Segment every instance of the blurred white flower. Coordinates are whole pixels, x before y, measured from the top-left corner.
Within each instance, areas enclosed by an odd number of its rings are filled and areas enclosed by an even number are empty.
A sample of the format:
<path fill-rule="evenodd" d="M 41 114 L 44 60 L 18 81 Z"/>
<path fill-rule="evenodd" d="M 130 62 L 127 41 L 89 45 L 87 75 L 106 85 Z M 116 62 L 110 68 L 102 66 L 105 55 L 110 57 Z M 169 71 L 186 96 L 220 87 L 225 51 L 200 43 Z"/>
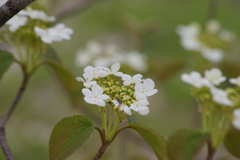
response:
<path fill-rule="evenodd" d="M 148 78 L 149 79 L 146 79 L 142 82 L 144 83 L 137 83 L 134 88 L 135 90 L 135 91 L 134 95 L 137 96 L 146 96 L 144 97 L 155 95 L 153 94 L 157 93 L 158 90 L 153 88 L 155 87 L 155 84 L 153 80 L 152 82 L 152 80 Z"/>
<path fill-rule="evenodd" d="M 209 20 L 206 24 L 206 31 L 211 34 L 215 34 L 219 32 L 220 30 L 220 25 L 218 21 L 214 20 Z"/>
<path fill-rule="evenodd" d="M 98 106 L 104 107 L 105 105 L 105 100 L 109 99 L 111 97 L 107 96 L 109 95 L 103 94 L 103 90 L 99 85 L 95 85 L 90 89 L 92 90 L 87 89 L 83 89 L 82 91 L 85 97 L 84 98 L 84 99 L 87 103 L 99 105 Z"/>
<path fill-rule="evenodd" d="M 91 73 L 94 77 L 95 78 L 101 77 L 105 77 L 109 74 L 107 72 L 103 70 L 103 67 L 98 66 L 96 67 L 88 66 L 84 68 L 84 73 Z"/>
<path fill-rule="evenodd" d="M 69 28 L 66 28 L 64 24 L 60 23 L 61 24 L 57 24 L 54 28 L 49 28 L 49 32 L 56 32 L 59 37 L 57 37 L 55 41 L 59 41 L 60 39 L 60 42 L 63 38 L 65 40 L 69 40 L 72 38 L 69 36 L 73 34 L 73 30 Z"/>
<path fill-rule="evenodd" d="M 140 74 L 137 74 L 132 77 L 129 75 L 128 74 L 124 74 L 122 77 L 122 80 L 125 82 L 123 84 L 126 86 L 128 86 L 133 83 L 139 83 L 143 80 L 140 78 L 144 77 Z"/>
<path fill-rule="evenodd" d="M 221 70 L 220 70 L 217 68 L 213 68 L 210 70 L 206 70 L 204 73 L 205 76 L 212 84 L 217 85 L 218 85 L 226 80 L 226 77 L 222 76 L 222 74 Z"/>
<path fill-rule="evenodd" d="M 238 86 L 239 88 L 240 86 L 240 76 L 236 78 L 230 78 L 229 82 Z"/>
<path fill-rule="evenodd" d="M 195 71 L 193 71 L 189 74 L 187 74 L 185 73 L 181 75 L 181 80 L 186 83 L 190 84 L 197 88 L 200 88 L 204 86 L 211 88 L 212 85 L 211 84 L 207 79 L 203 78 L 202 77 L 200 73 Z"/>
<path fill-rule="evenodd" d="M 141 115 L 147 115 L 149 112 L 149 108 L 146 106 L 150 103 L 146 100 L 141 100 L 137 101 L 132 104 L 131 104 L 130 108 L 134 111 L 139 113 Z"/>
<path fill-rule="evenodd" d="M 6 25 L 9 25 L 9 29 L 11 32 L 15 32 L 18 28 L 25 25 L 28 19 L 26 19 L 28 18 L 23 16 L 17 15 L 15 15 L 15 16 L 11 18 L 11 19 L 6 22 Z"/>
<path fill-rule="evenodd" d="M 112 100 L 113 104 L 114 102 L 115 107 L 119 108 L 120 111 L 124 111 L 126 114 L 131 115 L 132 115 L 132 111 L 131 110 L 127 105 L 122 103 L 120 105 L 119 101 L 115 100 Z"/>
<path fill-rule="evenodd" d="M 226 91 L 219 89 L 213 87 L 213 88 L 210 89 L 211 94 L 214 101 L 219 104 L 227 106 L 232 106 L 233 104 L 233 103 L 228 97 L 228 93 Z"/>
<path fill-rule="evenodd" d="M 239 109 L 235 109 L 233 112 L 233 118 L 234 116 L 232 123 L 235 128 L 239 130 L 240 130 L 240 109 L 238 108 Z"/>
<path fill-rule="evenodd" d="M 138 71 L 144 72 L 148 70 L 148 67 L 146 63 L 146 57 L 145 57 L 137 51 L 132 51 L 126 54 L 125 55 L 125 63 L 135 70 Z"/>
<path fill-rule="evenodd" d="M 55 21 L 55 17 L 51 16 L 47 16 L 45 12 L 38 10 L 34 10 L 29 7 L 27 7 L 27 10 L 23 10 L 18 13 L 21 15 L 28 16 L 33 19 L 37 19 L 47 22 L 53 22 Z"/>
<path fill-rule="evenodd" d="M 118 72 L 120 68 L 120 63 L 114 63 L 111 67 L 111 69 L 107 68 L 108 67 L 103 67 L 103 71 L 104 69 L 110 76 L 112 74 L 116 76 L 120 77 L 124 74 L 122 72 Z"/>
<path fill-rule="evenodd" d="M 235 35 L 231 32 L 225 29 L 223 30 L 219 33 L 219 37 L 224 40 L 227 41 L 233 41 L 235 39 Z"/>
<path fill-rule="evenodd" d="M 208 48 L 205 46 L 203 47 L 202 47 L 201 51 L 202 57 L 206 59 L 211 62 L 218 62 L 222 61 L 222 60 L 224 56 L 224 54 L 222 50 L 218 49 L 212 49 Z"/>
<path fill-rule="evenodd" d="M 97 82 L 92 80 L 94 79 L 94 78 L 93 74 L 89 73 L 84 73 L 83 76 L 85 79 L 85 81 L 83 78 L 79 77 L 75 78 L 79 81 L 80 81 L 85 83 L 83 85 L 87 88 L 89 88 L 97 84 Z"/>

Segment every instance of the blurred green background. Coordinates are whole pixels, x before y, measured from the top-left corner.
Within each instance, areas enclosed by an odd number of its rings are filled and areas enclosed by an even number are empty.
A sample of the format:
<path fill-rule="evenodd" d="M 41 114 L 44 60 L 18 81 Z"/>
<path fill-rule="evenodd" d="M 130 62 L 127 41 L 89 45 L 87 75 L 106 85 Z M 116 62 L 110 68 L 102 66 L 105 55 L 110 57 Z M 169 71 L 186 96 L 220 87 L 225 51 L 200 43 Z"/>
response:
<path fill-rule="evenodd" d="M 59 21 L 65 23 L 67 27 L 73 28 L 74 32 L 71 40 L 57 43 L 53 45 L 61 60 L 64 66 L 76 76 L 82 76 L 82 69 L 75 66 L 76 51 L 80 48 L 85 46 L 89 40 L 96 40 L 100 42 L 114 42 L 123 46 L 124 50 L 136 49 L 148 57 L 151 70 L 143 75 L 146 77 L 152 78 L 155 82 L 159 93 L 150 98 L 150 114 L 146 116 L 137 116 L 141 123 L 153 129 L 166 138 L 179 129 L 184 128 L 199 128 L 197 107 L 190 94 L 191 87 L 180 80 L 181 73 L 192 71 L 192 60 L 189 53 L 183 49 L 179 42 L 179 37 L 175 31 L 176 26 L 180 24 L 186 25 L 194 21 L 198 22 L 203 25 L 205 24 L 209 8 L 210 0 L 111 0 L 94 1 L 92 5 L 80 12 L 75 13 Z M 62 118 L 76 114 L 87 115 L 86 113 L 71 104 L 68 93 L 62 87 L 58 81 L 54 72 L 48 66 L 43 66 L 34 74 L 23 97 L 6 126 L 7 139 L 13 154 L 16 160 L 44 160 L 48 159 L 48 143 L 51 131 L 56 123 Z M 140 136 L 134 132 L 131 133 L 136 135 L 137 139 L 127 138 L 127 131 L 124 137 L 120 135 L 103 156 L 102 159 L 107 160 L 157 160 L 150 147 L 145 142 L 139 142 Z M 240 37 L 240 0 L 217 0 L 217 5 L 215 17 L 223 27 L 235 33 L 236 37 Z M 22 75 L 18 66 L 14 64 L 3 77 L 0 82 L 0 115 L 5 114 L 13 100 L 22 79 Z M 92 159 L 97 152 L 100 146 L 100 137 L 95 130 L 88 140 L 67 160 Z M 35 2 L 32 6 L 44 6 L 49 15 L 55 15 L 65 9 L 79 1 L 73 0 L 65 1 L 61 0 Z M 229 154 L 222 148 L 218 150 L 216 157 Z M 197 159 L 201 160 L 204 155 L 204 150 L 203 152 Z M 5 159 L 1 151 L 0 153 L 0 160 Z M 239 49 L 236 49 L 234 54 L 239 56 Z M 86 106 L 93 108 L 97 106 Z"/>

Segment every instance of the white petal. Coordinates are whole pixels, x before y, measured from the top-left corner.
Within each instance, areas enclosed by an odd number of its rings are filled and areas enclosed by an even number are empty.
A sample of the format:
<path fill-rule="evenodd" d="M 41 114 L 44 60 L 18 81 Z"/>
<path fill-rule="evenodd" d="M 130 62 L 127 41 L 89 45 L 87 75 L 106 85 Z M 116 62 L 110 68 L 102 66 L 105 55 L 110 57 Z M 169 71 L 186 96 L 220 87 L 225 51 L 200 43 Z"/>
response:
<path fill-rule="evenodd" d="M 155 94 L 155 92 L 156 94 L 158 90 L 156 89 L 152 89 L 154 90 L 146 91 L 145 94 L 147 96 L 151 96 Z"/>
<path fill-rule="evenodd" d="M 138 112 L 139 110 L 139 109 L 135 104 L 131 104 L 130 108 L 135 111 Z"/>
<path fill-rule="evenodd" d="M 124 106 L 124 112 L 129 115 L 132 115 L 131 109 L 127 106 Z"/>
<path fill-rule="evenodd" d="M 135 74 L 137 75 L 134 75 L 132 79 L 134 83 L 140 83 L 142 81 L 141 78 L 144 77 L 140 74 Z"/>
<path fill-rule="evenodd" d="M 93 72 L 94 68 L 92 66 L 88 66 L 84 68 L 84 73 L 90 72 L 91 74 Z"/>
<path fill-rule="evenodd" d="M 145 99 L 146 101 L 147 97 L 143 94 L 138 94 L 136 97 L 137 100 L 144 100 Z"/>
<path fill-rule="evenodd" d="M 122 80 L 125 81 L 131 81 L 132 79 L 133 78 L 129 75 L 127 74 L 125 74 L 122 76 Z"/>
<path fill-rule="evenodd" d="M 141 83 L 137 83 L 134 88 L 136 90 L 134 91 L 141 92 L 143 91 L 143 84 Z"/>
<path fill-rule="evenodd" d="M 94 96 L 92 92 L 88 89 L 82 89 L 82 93 L 83 93 L 85 97 L 93 97 Z"/>
<path fill-rule="evenodd" d="M 147 107 L 139 107 L 139 109 L 138 113 L 141 115 L 147 115 L 149 112 L 149 108 Z"/>
<path fill-rule="evenodd" d="M 84 97 L 84 99 L 87 103 L 94 104 L 95 104 L 95 98 Z"/>
<path fill-rule="evenodd" d="M 78 81 L 85 82 L 83 78 L 79 77 L 76 77 L 77 82 Z"/>
<path fill-rule="evenodd" d="M 144 100 L 139 100 L 138 102 L 140 106 L 145 106 L 149 104 L 149 103 L 146 99 Z"/>
<path fill-rule="evenodd" d="M 101 95 L 97 97 L 100 99 L 105 100 L 106 100 L 110 98 L 108 95 L 104 94 Z"/>
<path fill-rule="evenodd" d="M 103 89 L 98 85 L 94 85 L 92 88 L 92 93 L 96 96 L 101 95 L 103 93 Z"/>
<path fill-rule="evenodd" d="M 124 86 L 128 86 L 132 83 L 129 81 L 124 81 L 123 85 L 124 83 Z"/>
<path fill-rule="evenodd" d="M 120 63 L 114 63 L 111 67 L 112 73 L 116 73 L 120 68 Z"/>
<path fill-rule="evenodd" d="M 148 91 L 152 90 L 155 86 L 154 81 L 151 80 L 151 79 L 147 79 L 143 81 L 144 89 L 144 90 Z"/>
<path fill-rule="evenodd" d="M 99 107 L 100 106 L 104 107 L 105 106 L 105 102 L 103 100 L 99 99 L 98 99 L 96 103 Z"/>
<path fill-rule="evenodd" d="M 122 77 L 123 73 L 121 72 L 118 72 L 114 73 L 115 76 Z"/>

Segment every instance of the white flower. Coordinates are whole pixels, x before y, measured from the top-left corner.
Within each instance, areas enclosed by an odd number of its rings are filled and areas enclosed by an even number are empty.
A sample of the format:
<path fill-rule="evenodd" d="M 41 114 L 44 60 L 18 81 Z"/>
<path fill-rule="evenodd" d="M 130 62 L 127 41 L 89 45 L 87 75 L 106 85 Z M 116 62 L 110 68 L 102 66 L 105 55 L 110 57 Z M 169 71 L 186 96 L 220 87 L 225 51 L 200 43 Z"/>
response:
<path fill-rule="evenodd" d="M 53 22 L 55 21 L 55 17 L 51 16 L 47 16 L 45 12 L 38 10 L 33 10 L 29 7 L 28 6 L 27 10 L 23 10 L 18 13 L 21 15 L 28 16 L 33 19 L 37 19 L 47 22 Z"/>
<path fill-rule="evenodd" d="M 233 104 L 233 103 L 228 97 L 228 93 L 226 91 L 219 89 L 215 88 L 211 88 L 210 91 L 214 101 L 219 104 L 227 106 L 232 106 Z"/>
<path fill-rule="evenodd" d="M 212 84 L 217 85 L 218 85 L 226 80 L 226 77 L 222 76 L 222 74 L 221 70 L 220 70 L 217 68 L 213 68 L 210 70 L 206 70 L 204 74 L 205 74 L 205 76 Z"/>
<path fill-rule="evenodd" d="M 54 28 L 49 28 L 49 32 L 57 32 L 58 37 L 59 36 L 55 41 L 59 41 L 57 40 L 61 41 L 62 39 L 69 40 L 72 38 L 69 36 L 73 34 L 73 30 L 69 28 L 66 28 L 64 24 L 60 23 L 61 24 L 57 24 Z"/>
<path fill-rule="evenodd" d="M 141 54 L 137 51 L 132 51 L 128 53 L 127 52 L 124 58 L 126 64 L 128 65 L 135 70 L 138 71 L 144 72 L 148 70 L 148 67 L 146 63 L 146 57 Z"/>
<path fill-rule="evenodd" d="M 197 88 L 200 88 L 204 86 L 210 87 L 212 86 L 208 80 L 204 78 L 202 78 L 199 72 L 193 71 L 189 74 L 187 74 L 185 73 L 181 75 L 181 80 L 186 83 L 190 84 Z"/>
<path fill-rule="evenodd" d="M 126 86 L 128 86 L 133 83 L 139 83 L 143 80 L 140 78 L 144 77 L 140 74 L 137 74 L 132 77 L 129 75 L 128 74 L 124 74 L 122 77 L 122 80 L 125 82 L 123 84 Z"/>
<path fill-rule="evenodd" d="M 106 100 L 110 98 L 108 95 L 104 94 L 103 95 L 103 90 L 99 85 L 95 85 L 90 89 L 92 90 L 87 89 L 83 89 L 82 91 L 85 97 L 84 96 L 84 100 L 88 103 L 93 104 L 95 104 L 99 106 L 104 107 L 105 105 L 105 101 L 103 100 Z"/>
<path fill-rule="evenodd" d="M 9 29 L 11 32 L 15 32 L 18 28 L 25 25 L 28 19 L 27 18 L 27 17 L 16 15 L 15 16 L 10 19 L 10 20 L 5 23 L 8 25 L 9 25 Z"/>
<path fill-rule="evenodd" d="M 223 30 L 219 33 L 219 37 L 224 40 L 227 41 L 233 41 L 235 39 L 235 35 L 231 32 L 225 29 Z"/>
<path fill-rule="evenodd" d="M 83 78 L 79 77 L 75 78 L 79 81 L 84 82 L 84 84 L 83 85 L 87 88 L 89 88 L 97 84 L 97 82 L 96 81 L 92 81 L 94 78 L 93 74 L 89 73 L 84 73 L 83 76 L 85 79 L 85 81 Z"/>
<path fill-rule="evenodd" d="M 229 82 L 230 80 L 230 84 L 231 83 L 236 85 L 240 87 L 240 76 L 236 78 L 230 78 Z"/>
<path fill-rule="evenodd" d="M 135 111 L 139 113 L 141 115 L 147 115 L 149 112 L 149 108 L 146 106 L 150 103 L 146 100 L 141 100 L 137 101 L 132 104 L 131 104 L 130 108 Z"/>
<path fill-rule="evenodd" d="M 84 68 L 84 73 L 89 73 L 93 74 L 94 78 L 103 77 L 109 76 L 108 75 L 108 73 L 102 69 L 104 68 L 99 66 L 96 67 L 88 66 Z"/>
<path fill-rule="evenodd" d="M 233 117 L 234 115 L 233 122 L 232 123 L 235 128 L 239 130 L 240 130 L 240 109 L 235 109 L 233 112 Z"/>
<path fill-rule="evenodd" d="M 220 26 L 219 22 L 215 20 L 209 20 L 206 25 L 206 31 L 211 34 L 215 34 L 219 32 L 221 27 Z"/>
<path fill-rule="evenodd" d="M 142 95 L 140 96 L 145 96 L 145 97 L 154 95 L 158 90 L 153 88 L 155 87 L 155 85 L 154 81 L 151 80 L 151 79 L 147 79 L 142 82 L 144 83 L 137 83 L 134 88 L 135 90 L 135 91 L 134 95 L 137 96 Z"/>
<path fill-rule="evenodd" d="M 132 115 L 132 112 L 130 108 L 126 105 L 122 103 L 120 105 L 119 101 L 115 100 L 112 100 L 113 104 L 114 102 L 115 107 L 119 108 L 120 111 L 124 111 L 126 114 L 131 115 Z"/>
<path fill-rule="evenodd" d="M 122 72 L 118 72 L 120 68 L 120 63 L 114 63 L 111 67 L 111 71 L 109 68 L 105 67 L 103 67 L 103 71 L 104 69 L 110 76 L 112 74 L 116 76 L 120 77 L 124 74 Z"/>
<path fill-rule="evenodd" d="M 206 59 L 211 62 L 219 62 L 223 59 L 224 55 L 223 51 L 219 49 L 211 49 L 205 46 L 203 48 L 202 46 L 201 53 L 202 57 Z"/>
<path fill-rule="evenodd" d="M 80 67 L 87 66 L 91 60 L 92 58 L 89 52 L 87 52 L 84 50 L 81 49 L 77 51 L 77 55 L 75 60 L 75 64 Z"/>
<path fill-rule="evenodd" d="M 38 36 L 40 36 L 41 39 L 44 43 L 49 44 L 50 44 L 54 41 L 60 41 L 62 40 L 57 37 L 59 37 L 56 31 L 52 30 L 50 31 L 47 29 L 43 29 L 38 27 L 34 27 L 34 30 Z"/>

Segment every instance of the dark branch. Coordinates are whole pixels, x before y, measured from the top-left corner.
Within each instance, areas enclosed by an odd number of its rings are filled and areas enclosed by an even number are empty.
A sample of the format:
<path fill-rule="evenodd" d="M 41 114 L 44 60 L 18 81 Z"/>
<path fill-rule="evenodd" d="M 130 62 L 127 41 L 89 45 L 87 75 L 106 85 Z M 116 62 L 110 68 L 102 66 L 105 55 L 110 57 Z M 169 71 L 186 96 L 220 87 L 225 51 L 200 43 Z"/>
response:
<path fill-rule="evenodd" d="M 63 19 L 71 15 L 79 12 L 84 10 L 89 7 L 95 2 L 98 0 L 81 0 L 81 1 L 75 4 L 74 4 L 66 9 L 56 14 L 55 16 L 58 21 Z"/>
<path fill-rule="evenodd" d="M 0 28 L 10 19 L 15 15 L 21 10 L 23 9 L 30 4 L 36 0 L 8 0 L 7 2 L 3 4 L 0 8 Z"/>
<path fill-rule="evenodd" d="M 22 66 L 23 74 L 23 80 L 20 88 L 19 89 L 17 94 L 7 114 L 2 117 L 1 116 L 0 123 L 0 144 L 4 154 L 7 159 L 8 160 L 14 160 L 14 158 L 13 158 L 9 147 L 5 136 L 5 126 L 8 120 L 12 114 L 17 105 L 23 94 L 27 85 L 29 76 L 27 75 L 26 70 L 24 66 Z"/>

